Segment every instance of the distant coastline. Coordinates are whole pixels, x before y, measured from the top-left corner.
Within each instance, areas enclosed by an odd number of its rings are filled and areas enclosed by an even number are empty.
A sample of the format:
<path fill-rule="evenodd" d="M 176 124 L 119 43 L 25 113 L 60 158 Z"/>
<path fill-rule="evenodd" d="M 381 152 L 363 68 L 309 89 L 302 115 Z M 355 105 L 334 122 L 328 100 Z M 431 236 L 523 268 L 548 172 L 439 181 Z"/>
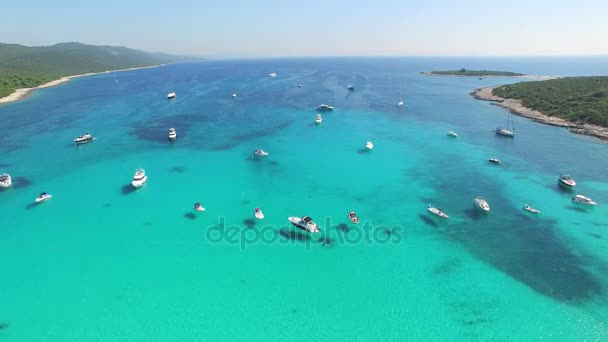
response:
<path fill-rule="evenodd" d="M 448 74 L 436 73 L 432 72 L 420 72 L 420 74 L 430 76 L 453 77 L 505 77 L 522 78 L 540 80 L 544 80 L 557 79 L 561 77 L 557 76 L 553 76 L 531 75 L 526 74 L 508 75 L 488 75 L 466 74 Z"/>
<path fill-rule="evenodd" d="M 21 100 L 25 98 L 38 89 L 53 87 L 62 84 L 71 80 L 72 79 L 87 76 L 109 73 L 119 72 L 142 69 L 153 68 L 163 66 L 168 64 L 166 63 L 162 64 L 154 65 L 149 66 L 137 67 L 122 69 L 112 70 L 108 70 L 100 72 L 95 72 L 76 75 L 62 77 L 60 78 L 35 87 L 29 88 L 23 88 L 15 90 L 14 92 L 4 97 L 0 98 L 0 104 L 3 104 Z"/>
<path fill-rule="evenodd" d="M 500 85 L 496 86 L 491 86 L 477 89 L 470 94 L 474 97 L 479 100 L 491 101 L 495 105 L 508 110 L 513 114 L 527 118 L 539 123 L 568 128 L 569 131 L 573 133 L 592 136 L 604 140 L 608 140 L 608 128 L 589 124 L 577 124 L 561 118 L 547 115 L 541 112 L 523 106 L 522 101 L 514 99 L 506 99 L 493 94 L 494 89 L 502 86 Z"/>

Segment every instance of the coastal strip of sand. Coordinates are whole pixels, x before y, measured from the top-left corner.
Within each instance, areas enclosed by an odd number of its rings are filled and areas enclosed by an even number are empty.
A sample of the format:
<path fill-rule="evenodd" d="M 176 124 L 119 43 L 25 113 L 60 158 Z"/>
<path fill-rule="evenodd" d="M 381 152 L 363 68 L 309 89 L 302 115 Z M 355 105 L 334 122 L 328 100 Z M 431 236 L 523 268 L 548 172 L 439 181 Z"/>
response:
<path fill-rule="evenodd" d="M 570 132 L 580 134 L 592 136 L 604 140 L 608 140 L 608 128 L 589 124 L 577 124 L 561 118 L 547 115 L 539 111 L 534 110 L 524 106 L 521 100 L 511 99 L 506 99 L 493 94 L 493 90 L 501 86 L 492 86 L 477 89 L 470 94 L 475 98 L 481 100 L 490 101 L 495 105 L 508 110 L 512 113 L 516 115 L 531 119 L 536 122 L 555 126 L 566 127 Z"/>
<path fill-rule="evenodd" d="M 74 78 L 75 78 L 100 74 L 118 72 L 134 70 L 159 67 L 167 64 L 160 64 L 156 65 L 130 68 L 114 70 L 110 70 L 101 72 L 95 72 L 77 75 L 68 76 L 62 77 L 59 79 L 51 81 L 33 88 L 21 88 L 16 90 L 12 93 L 4 97 L 0 98 L 0 104 L 2 104 L 20 100 L 26 97 L 31 94 L 34 90 L 56 86 L 64 83 Z"/>
<path fill-rule="evenodd" d="M 558 79 L 562 77 L 556 76 L 529 75 L 508 76 L 502 75 L 468 75 L 446 74 L 437 74 L 430 72 L 420 72 L 420 74 L 431 76 L 454 77 L 480 77 L 484 78 L 503 77 L 517 78 L 537 80 L 545 80 Z"/>

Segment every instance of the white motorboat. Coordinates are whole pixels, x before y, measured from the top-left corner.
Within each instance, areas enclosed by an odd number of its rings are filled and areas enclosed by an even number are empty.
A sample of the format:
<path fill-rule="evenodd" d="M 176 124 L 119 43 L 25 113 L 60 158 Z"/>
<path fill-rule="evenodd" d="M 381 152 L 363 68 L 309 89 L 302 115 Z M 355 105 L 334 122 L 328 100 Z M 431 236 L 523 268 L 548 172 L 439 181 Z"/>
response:
<path fill-rule="evenodd" d="M 522 209 L 529 212 L 537 214 L 541 213 L 539 212 L 541 211 L 532 207 L 527 204 L 525 204 Z"/>
<path fill-rule="evenodd" d="M 488 161 L 491 163 L 496 164 L 500 164 L 501 162 L 498 158 L 494 157 L 490 158 Z"/>
<path fill-rule="evenodd" d="M 89 133 L 85 133 L 85 134 L 78 137 L 74 139 L 74 143 L 78 145 L 79 144 L 83 144 L 88 143 L 96 139 Z"/>
<path fill-rule="evenodd" d="M 579 204 L 587 205 L 590 206 L 594 206 L 598 204 L 590 198 L 582 195 L 576 195 L 576 196 L 572 198 L 572 202 Z"/>
<path fill-rule="evenodd" d="M 454 138 L 458 137 L 458 134 L 456 132 L 452 131 L 448 131 L 447 135 L 450 137 L 454 137 Z"/>
<path fill-rule="evenodd" d="M 317 110 L 322 111 L 333 111 L 334 109 L 334 107 L 326 104 L 320 104 L 317 108 Z"/>
<path fill-rule="evenodd" d="M 262 149 L 257 149 L 253 151 L 253 155 L 256 157 L 265 157 L 269 155 L 270 154 Z"/>
<path fill-rule="evenodd" d="M 397 106 L 401 106 L 400 107 L 404 105 L 404 103 L 401 99 L 397 104 Z"/>
<path fill-rule="evenodd" d="M 198 203 L 195 203 L 194 206 L 194 210 L 197 211 L 202 212 L 206 210 L 201 204 L 201 203 L 196 202 Z"/>
<path fill-rule="evenodd" d="M 374 148 L 374 144 L 370 141 L 367 141 L 365 145 L 365 148 L 369 150 L 372 150 Z"/>
<path fill-rule="evenodd" d="M 322 123 L 323 120 L 321 114 L 317 114 L 315 121 L 317 125 L 318 124 Z"/>
<path fill-rule="evenodd" d="M 275 72 L 273 72 L 268 75 L 270 78 L 274 78 L 278 76 L 277 75 Z"/>
<path fill-rule="evenodd" d="M 237 96 L 236 92 L 235 94 L 234 92 L 232 95 L 233 98 L 236 98 Z"/>
<path fill-rule="evenodd" d="M 4 174 L 0 174 L 0 188 L 7 188 L 11 186 L 12 184 L 12 179 L 10 175 L 6 173 L 2 173 Z"/>
<path fill-rule="evenodd" d="M 488 203 L 483 197 L 479 196 L 478 196 L 474 199 L 474 203 L 476 207 L 486 212 L 488 212 L 490 211 L 490 207 Z"/>
<path fill-rule="evenodd" d="M 358 224 L 359 222 L 359 218 L 355 211 L 350 211 L 352 212 L 349 212 L 348 216 L 347 216 L 350 221 L 355 224 Z"/>
<path fill-rule="evenodd" d="M 433 207 L 429 204 L 427 208 L 428 211 L 437 216 L 443 218 L 448 218 L 448 215 L 444 213 L 441 209 Z"/>
<path fill-rule="evenodd" d="M 288 219 L 292 224 L 298 228 L 302 229 L 311 233 L 315 233 L 319 232 L 319 227 L 310 217 L 306 216 L 305 216 L 301 218 L 297 217 L 289 217 Z"/>
<path fill-rule="evenodd" d="M 174 99 L 176 97 L 176 93 L 172 91 L 173 92 L 168 93 L 167 98 L 168 99 Z"/>
<path fill-rule="evenodd" d="M 570 176 L 566 175 L 560 175 L 559 179 L 558 180 L 559 184 L 569 187 L 574 187 L 576 186 L 576 182 Z"/>
<path fill-rule="evenodd" d="M 145 170 L 142 168 L 140 168 L 136 170 L 132 181 L 131 184 L 133 187 L 138 188 L 142 186 L 146 183 L 148 178 L 145 173 Z"/>
<path fill-rule="evenodd" d="M 264 219 L 264 215 L 260 208 L 255 208 L 254 211 L 254 216 L 258 219 Z"/>
<path fill-rule="evenodd" d="M 40 203 L 45 201 L 51 198 L 53 196 L 45 192 L 43 192 L 35 199 L 35 203 Z"/>
<path fill-rule="evenodd" d="M 301 88 L 302 86 L 302 84 L 298 84 L 298 88 Z"/>
<path fill-rule="evenodd" d="M 355 91 L 355 87 L 351 85 L 348 85 L 347 88 L 348 91 Z"/>
<path fill-rule="evenodd" d="M 170 128 L 169 131 L 168 135 L 168 139 L 172 141 L 175 140 L 176 140 L 177 136 L 175 128 Z"/>

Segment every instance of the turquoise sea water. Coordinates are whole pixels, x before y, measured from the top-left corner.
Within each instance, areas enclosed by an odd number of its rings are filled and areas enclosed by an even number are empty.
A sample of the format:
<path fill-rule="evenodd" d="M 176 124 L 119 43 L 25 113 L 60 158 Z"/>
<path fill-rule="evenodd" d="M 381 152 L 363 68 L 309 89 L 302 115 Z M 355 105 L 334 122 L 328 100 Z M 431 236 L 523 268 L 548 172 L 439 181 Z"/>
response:
<path fill-rule="evenodd" d="M 550 75 L 607 74 L 608 62 L 600 59 L 477 59 L 433 58 L 317 59 L 218 61 L 174 64 L 163 67 L 79 78 L 61 86 L 38 91 L 24 101 L 0 106 L 0 171 L 12 174 L 15 187 L 0 194 L 0 341 L 214 341 L 493 340 L 607 340 L 608 330 L 608 144 L 515 116 L 516 139 L 497 138 L 491 130 L 506 123 L 507 112 L 468 95 L 476 87 L 520 81 L 508 78 L 463 78 L 422 76 L 420 71 L 461 67 L 495 69 Z M 290 227 L 286 217 L 310 215 L 322 226 L 319 235 L 304 234 Z M 145 167 L 150 181 L 135 192 L 128 185 L 136 168 Z M 595 209 L 582 209 L 569 202 L 574 193 L 585 194 L 600 203 Z M 556 185 L 560 173 L 569 173 L 579 182 L 575 192 L 565 192 Z M 484 195 L 493 208 L 489 215 L 480 215 L 471 204 L 476 195 Z M 317 104 L 328 103 L 336 107 L 318 127 L 314 124 Z M 442 208 L 451 217 L 443 222 L 426 213 L 427 202 Z M 98 138 L 94 143 L 76 147 L 70 141 L 88 130 Z M 47 202 L 33 207 L 33 199 L 44 190 L 55 196 Z M 253 160 L 250 153 L 258 147 L 271 152 L 267 159 Z M 539 216 L 526 215 L 520 208 L 526 203 L 543 210 Z M 356 210 L 362 221 L 355 227 L 345 219 L 349 210 Z M 169 127 L 176 127 L 179 140 L 170 144 L 166 138 Z M 266 217 L 262 222 L 253 218 L 253 208 L 261 207 Z M 362 149 L 367 140 L 373 140 L 376 149 L 367 153 Z M 201 202 L 207 211 L 195 214 L 192 203 Z M 502 166 L 487 165 L 493 155 L 502 159 Z M 459 132 L 457 140 L 446 137 L 448 129 Z M 173 89 L 178 97 L 171 102 L 164 97 Z M 356 92 L 347 92 L 346 84 L 356 85 Z M 400 98 L 406 102 L 402 109 L 395 105 Z"/>

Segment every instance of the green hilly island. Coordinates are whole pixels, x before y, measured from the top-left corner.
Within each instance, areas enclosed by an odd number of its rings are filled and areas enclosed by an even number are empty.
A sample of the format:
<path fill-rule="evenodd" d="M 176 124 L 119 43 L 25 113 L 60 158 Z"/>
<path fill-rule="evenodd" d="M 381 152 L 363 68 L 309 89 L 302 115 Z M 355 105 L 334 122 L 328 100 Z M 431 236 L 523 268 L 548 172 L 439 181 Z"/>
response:
<path fill-rule="evenodd" d="M 595 77 L 569 77 L 558 79 L 539 81 L 524 82 L 498 87 L 493 90 L 493 95 L 504 98 L 521 100 L 524 106 L 541 112 L 548 115 L 562 118 L 575 123 L 588 123 L 608 127 L 608 76 Z"/>
<path fill-rule="evenodd" d="M 15 44 L 6 44 L 0 43 L 0 97 L 7 96 L 17 89 L 34 87 L 62 77 L 86 73 L 155 65 L 186 60 L 191 58 L 182 57 L 159 53 L 152 53 L 116 46 L 97 46 L 78 43 L 61 43 L 50 46 L 31 47 Z"/>

